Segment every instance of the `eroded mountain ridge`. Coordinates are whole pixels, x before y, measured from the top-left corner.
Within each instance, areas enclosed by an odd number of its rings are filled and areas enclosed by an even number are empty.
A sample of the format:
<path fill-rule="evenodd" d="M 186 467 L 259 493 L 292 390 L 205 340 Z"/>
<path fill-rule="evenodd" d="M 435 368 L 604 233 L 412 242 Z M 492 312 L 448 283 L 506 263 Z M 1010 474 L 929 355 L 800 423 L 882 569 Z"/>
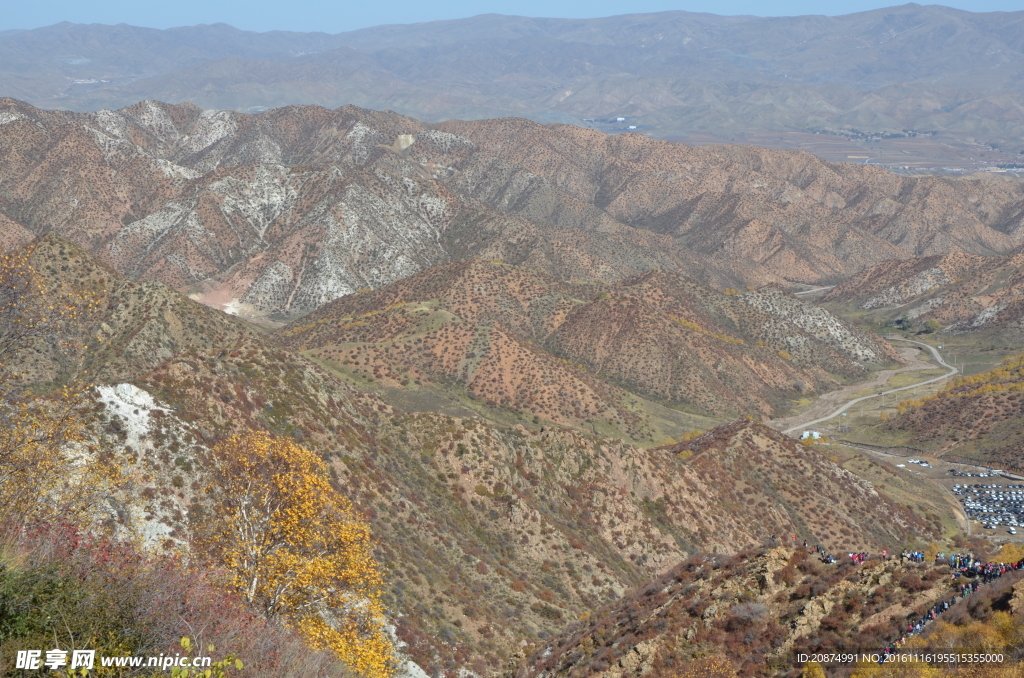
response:
<path fill-rule="evenodd" d="M 343 108 L 291 107 L 254 115 L 145 102 L 125 109 L 86 114 L 47 112 L 10 99 L 0 102 L 0 209 L 10 245 L 49 230 L 68 236 L 132 278 L 161 281 L 236 312 L 288 318 L 363 288 L 375 288 L 442 262 L 476 256 L 532 267 L 565 280 L 616 282 L 653 269 L 679 272 L 717 288 L 834 281 L 887 259 L 958 252 L 989 254 L 1008 252 L 1020 243 L 1024 189 L 1016 182 L 979 179 L 902 178 L 875 167 L 827 164 L 806 153 L 723 146 L 694 148 L 635 135 L 611 136 L 571 126 L 544 126 L 518 119 L 427 124 L 392 113 Z"/>

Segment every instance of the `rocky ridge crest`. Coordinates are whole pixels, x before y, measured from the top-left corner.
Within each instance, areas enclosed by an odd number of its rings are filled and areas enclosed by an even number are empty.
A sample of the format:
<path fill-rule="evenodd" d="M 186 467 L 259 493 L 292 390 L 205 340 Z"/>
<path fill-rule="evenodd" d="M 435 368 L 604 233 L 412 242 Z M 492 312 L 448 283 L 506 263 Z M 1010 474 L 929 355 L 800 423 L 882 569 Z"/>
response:
<path fill-rule="evenodd" d="M 632 134 L 616 136 L 565 125 L 545 126 L 519 119 L 435 123 L 347 106 L 333 111 L 311 106 L 282 108 L 255 115 L 146 101 L 121 110 L 83 114 L 43 111 L 11 99 L 0 100 L 0 210 L 16 240 L 51 230 L 70 238 L 122 272 L 139 280 L 157 280 L 233 312 L 289 318 L 362 288 L 375 288 L 439 263 L 476 256 L 532 267 L 562 279 L 617 282 L 654 269 L 680 272 L 717 288 L 834 281 L 884 260 L 960 252 L 979 254 L 1006 253 L 1019 245 L 1024 188 L 1012 181 L 898 177 L 877 167 L 827 164 L 806 153 L 725 146 L 694 148 Z"/>

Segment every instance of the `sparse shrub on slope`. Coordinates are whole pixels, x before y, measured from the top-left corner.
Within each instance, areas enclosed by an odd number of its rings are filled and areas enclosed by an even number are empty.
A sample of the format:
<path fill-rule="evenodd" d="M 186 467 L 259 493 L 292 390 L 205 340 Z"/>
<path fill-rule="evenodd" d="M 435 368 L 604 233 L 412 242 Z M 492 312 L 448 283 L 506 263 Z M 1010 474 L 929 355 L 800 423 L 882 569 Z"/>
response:
<path fill-rule="evenodd" d="M 936 604 L 954 598 L 959 582 L 950 583 L 950 569 L 944 564 L 902 562 L 872 557 L 859 566 L 840 553 L 836 564 L 825 563 L 805 550 L 767 547 L 729 555 L 702 553 L 694 555 L 660 577 L 625 594 L 622 598 L 568 627 L 565 632 L 538 645 L 516 665 L 506 669 L 505 678 L 587 678 L 594 675 L 663 678 L 712 675 L 775 676 L 790 678 L 825 675 L 819 666 L 799 664 L 799 654 L 880 652 Z M 908 647 L 959 648 L 969 651 L 1004 652 L 1011 663 L 1022 654 L 1021 616 L 1024 612 L 1024 584 L 1020 572 L 1011 571 L 964 599 L 959 600 Z M 924 672 L 890 672 L 886 667 L 829 665 L 828 676 L 940 676 L 943 670 L 917 665 Z M 1010 678 L 1020 674 L 1016 664 L 1007 663 L 991 672 L 959 674 Z M 925 583 L 907 588 L 906 582 Z"/>
<path fill-rule="evenodd" d="M 343 296 L 278 331 L 275 337 L 292 350 L 303 351 L 335 370 L 390 389 L 428 382 L 444 390 L 453 383 L 466 390 L 468 397 L 526 421 L 533 417 L 594 432 L 620 431 L 638 442 L 651 436 L 647 426 L 628 406 L 628 390 L 672 407 L 720 418 L 745 414 L 763 415 L 783 411 L 806 390 L 823 391 L 864 372 L 857 359 L 888 360 L 892 348 L 851 330 L 833 316 L 817 308 L 817 335 L 797 323 L 811 308 L 784 294 L 750 293 L 787 308 L 777 317 L 749 303 L 748 295 L 725 296 L 680 275 L 659 270 L 612 284 L 569 282 L 522 267 L 471 259 L 437 266 L 366 294 Z"/>
<path fill-rule="evenodd" d="M 99 298 L 91 288 L 77 281 L 64 280 L 55 274 L 52 259 L 68 261 L 67 249 L 74 250 L 72 256 L 79 254 L 78 248 L 53 237 L 18 249 L 0 253 L 0 371 L 7 389 L 29 377 L 22 364 L 20 369 L 14 371 L 11 359 L 16 353 L 32 349 L 39 353 L 50 351 L 72 355 L 82 349 L 79 335 L 80 326 L 86 323 L 97 310 Z M 40 266 L 46 267 L 47 271 L 39 271 Z"/>
<path fill-rule="evenodd" d="M 48 373 L 41 381 L 37 368 L 40 354 L 51 356 L 66 369 L 83 349 L 77 336 L 80 324 L 87 323 L 96 310 L 97 297 L 80 285 L 60 282 L 39 273 L 40 253 L 49 251 L 48 243 L 36 244 L 0 254 L 0 519 L 15 527 L 46 520 L 88 520 L 96 517 L 94 509 L 116 482 L 117 470 L 107 457 L 83 448 L 81 385 L 75 382 L 73 369 L 62 375 L 72 385 L 54 389 L 48 384 L 56 375 Z"/>
<path fill-rule="evenodd" d="M 906 653 L 958 653 L 1000 656 L 1002 661 L 987 661 L 977 664 L 967 661 L 958 664 L 928 663 L 919 659 L 915 661 L 895 662 L 885 666 L 863 662 L 851 673 L 851 678 L 927 678 L 945 676 L 956 678 L 1019 678 L 1024 675 L 1024 609 L 1021 604 L 1024 593 L 1024 582 L 1019 576 L 1011 577 L 1005 576 L 983 588 L 932 624 L 926 632 L 908 641 L 902 649 Z"/>
<path fill-rule="evenodd" d="M 1008 356 L 1001 365 L 990 371 L 955 380 L 934 396 L 900 402 L 897 408 L 898 415 L 882 425 L 887 431 L 912 432 L 916 441 L 941 449 L 947 458 L 964 457 L 975 463 L 980 462 L 1010 470 L 1023 471 L 1022 455 L 1024 451 L 1024 428 L 1020 425 L 1024 417 L 1024 355 Z"/>
<path fill-rule="evenodd" d="M 1013 339 L 1019 336 L 1022 306 L 1020 297 L 1024 284 L 1024 257 L 1019 248 L 1007 256 L 983 256 L 956 252 L 945 255 L 884 262 L 856 274 L 826 294 L 823 301 L 845 304 L 853 302 L 862 309 L 876 310 L 875 316 L 884 316 L 888 323 L 906 330 L 913 329 L 923 333 L 941 331 L 952 334 L 983 332 Z"/>
<path fill-rule="evenodd" d="M 0 369 L 5 377 L 0 388 L 0 639 L 5 659 L 17 648 L 87 647 L 103 654 L 160 654 L 184 635 L 217 635 L 218 645 L 248 650 L 263 647 L 268 655 L 246 661 L 262 675 L 321 675 L 323 668 L 338 676 L 342 663 L 370 677 L 389 675 L 393 650 L 384 629 L 378 590 L 381 580 L 369 551 L 369 533 L 346 501 L 332 491 L 320 458 L 291 442 L 274 441 L 263 433 L 226 441 L 243 448 L 215 447 L 204 470 L 216 489 L 239 492 L 211 496 L 213 510 L 198 532 L 236 578 L 251 575 L 241 598 L 226 589 L 223 572 L 145 553 L 130 543 L 109 539 L 112 530 L 102 519 L 111 513 L 119 478 L 115 468 L 137 452 L 103 451 L 104 437 L 92 438 L 88 418 L 96 413 L 92 400 L 67 387 L 50 396 L 35 396 L 27 387 L 41 388 L 40 375 L 23 370 L 44 347 L 58 365 L 65 356 L 76 366 L 78 322 L 92 309 L 90 294 L 76 295 L 73 287 L 52 286 L 36 269 L 40 257 L 66 255 L 60 241 L 45 241 L 39 258 L 34 247 L 0 256 Z M 252 517 L 258 503 L 263 512 L 257 520 L 239 525 L 240 513 Z M 310 650 L 311 644 L 339 655 L 343 662 Z M 293 622 L 305 639 L 278 626 L 283 621 Z M 176 475 L 172 487 L 183 491 L 184 479 Z M 229 485 L 233 481 L 250 490 L 247 494 Z M 231 498 L 247 500 L 240 508 Z"/>

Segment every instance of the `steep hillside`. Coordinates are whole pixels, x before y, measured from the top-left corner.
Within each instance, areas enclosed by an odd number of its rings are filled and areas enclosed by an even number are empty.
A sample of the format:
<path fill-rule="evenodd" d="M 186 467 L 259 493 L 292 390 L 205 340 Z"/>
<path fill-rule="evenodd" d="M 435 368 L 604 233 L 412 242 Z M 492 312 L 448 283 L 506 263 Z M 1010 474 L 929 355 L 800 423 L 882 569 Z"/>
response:
<path fill-rule="evenodd" d="M 891 501 L 867 482 L 845 469 L 837 466 L 821 453 L 810 449 L 767 427 L 742 420 L 713 429 L 692 441 L 677 444 L 663 449 L 688 460 L 686 465 L 704 479 L 729 478 L 735 482 L 726 492 L 737 508 L 771 513 L 771 504 L 799 508 L 800 522 L 790 526 L 788 533 L 808 540 L 834 548 L 845 548 L 846 541 L 866 538 L 850 528 L 872 514 L 872 499 L 877 498 L 880 510 L 889 515 L 880 526 L 870 530 L 871 538 L 883 543 L 886 539 L 875 529 L 888 530 L 887 524 L 911 524 L 915 520 L 906 507 Z M 821 484 L 813 488 L 798 478 L 820 478 Z"/>
<path fill-rule="evenodd" d="M 723 146 L 694 148 L 634 135 L 615 136 L 564 125 L 543 126 L 519 119 L 428 124 L 394 114 L 352 108 L 291 107 L 254 115 L 145 102 L 121 110 L 84 114 L 42 111 L 11 99 L 0 100 L 0 214 L 18 225 L 14 239 L 51 230 L 63 234 L 133 279 L 158 281 L 238 313 L 288 319 L 358 289 L 379 287 L 438 263 L 476 256 L 532 267 L 564 280 L 619 282 L 650 270 L 674 271 L 719 288 L 833 281 L 885 260 L 960 252 L 982 254 L 1005 253 L 1019 245 L 1024 187 L 1016 180 L 901 178 L 877 167 L 827 164 L 806 153 Z"/>
<path fill-rule="evenodd" d="M 900 359 L 897 351 L 888 343 L 859 329 L 849 326 L 837 317 L 819 306 L 804 302 L 774 287 L 768 287 L 744 294 L 742 298 L 746 303 L 774 317 L 795 325 L 812 336 L 855 361 L 877 363 L 887 360 L 895 361 Z M 797 351 L 797 342 L 791 340 L 792 350 Z"/>
<path fill-rule="evenodd" d="M 379 545 L 375 554 L 386 568 L 389 607 L 414 659 L 429 672 L 492 671 L 525 643 L 535 644 L 559 632 L 566 623 L 620 597 L 698 549 L 730 553 L 785 534 L 831 546 L 875 550 L 934 538 L 937 533 L 920 518 L 815 452 L 759 425 L 742 422 L 712 434 L 724 448 L 758 456 L 759 468 L 752 474 L 733 469 L 733 459 L 698 453 L 690 462 L 673 450 L 643 451 L 616 441 L 592 440 L 571 432 L 489 428 L 477 422 L 424 414 L 400 418 L 378 410 L 372 437 L 332 446 L 320 445 L 347 411 L 358 407 L 364 421 L 373 416 L 372 401 L 331 404 L 318 377 L 244 352 L 233 358 L 206 354 L 184 355 L 145 386 L 158 396 L 151 402 L 146 388 L 118 386 L 115 394 L 105 392 L 107 437 L 126 445 L 139 476 L 139 496 L 116 504 L 119 521 L 164 549 L 188 538 L 191 521 L 202 519 L 192 498 L 203 489 L 203 469 L 195 463 L 198 451 L 216 437 L 214 426 L 238 431 L 260 415 L 243 404 L 267 383 L 281 378 L 273 409 L 288 409 L 286 421 L 266 420 L 274 431 L 310 431 L 303 443 L 328 452 L 337 484 L 368 518 Z M 175 381 L 174 371 L 189 366 L 194 380 Z M 801 482 L 803 486 L 781 496 L 775 488 Z M 264 378 L 246 382 L 241 371 L 247 368 Z M 211 394 L 224 394 L 226 385 L 236 390 L 226 401 Z"/>
<path fill-rule="evenodd" d="M 907 328 L 918 328 L 929 324 L 938 325 L 944 333 L 959 334 L 985 332 L 1002 334 L 1008 338 L 1019 339 L 1023 330 L 1024 310 L 1021 299 L 1024 294 L 1024 256 L 1019 249 L 1006 256 L 986 257 L 960 253 L 882 263 L 850 278 L 826 294 L 823 300 L 840 305 L 854 306 Z"/>
<path fill-rule="evenodd" d="M 945 458 L 963 460 L 1020 473 L 1024 472 L 1024 355 L 1008 357 L 994 370 L 958 379 L 934 396 L 900 403 L 898 415 L 879 425 L 879 429 L 906 437 L 912 437 L 914 444 L 932 449 Z"/>
<path fill-rule="evenodd" d="M 858 548 L 875 549 L 935 538 L 937 528 L 818 453 L 758 424 L 743 422 L 709 432 L 692 458 L 673 449 L 645 450 L 564 430 L 489 427 L 477 421 L 429 414 L 395 415 L 382 404 L 364 396 L 343 402 L 344 390 L 326 375 L 243 347 L 234 352 L 185 354 L 137 382 L 200 434 L 195 444 L 252 425 L 291 434 L 329 455 L 339 487 L 364 511 L 380 544 L 377 557 L 388 569 L 389 603 L 399 619 L 400 636 L 412 645 L 413 656 L 429 671 L 467 667 L 478 671 L 492 670 L 524 642 L 535 642 L 558 631 L 567 622 L 648 579 L 695 550 L 733 551 L 783 533 L 831 545 L 855 543 Z M 178 452 L 165 457 L 169 472 L 183 474 Z M 345 431 L 353 413 L 358 423 L 351 438 Z M 201 473 L 189 476 L 188 487 L 201 486 Z M 736 455 L 754 460 L 751 465 L 737 464 Z"/>
<path fill-rule="evenodd" d="M 89 293 L 95 309 L 81 318 L 81 322 L 67 329 L 65 341 L 38 341 L 30 356 L 21 357 L 21 365 L 27 379 L 34 382 L 61 383 L 74 376 L 86 380 L 111 383 L 137 377 L 182 351 L 193 349 L 207 350 L 230 345 L 257 334 L 248 324 L 186 298 L 161 283 L 131 281 L 101 263 L 79 247 L 59 237 L 47 234 L 33 244 L 32 264 L 50 288 L 58 282 Z M 73 341 L 79 348 L 69 353 L 66 341 Z"/>
<path fill-rule="evenodd" d="M 822 456 L 756 424 L 745 422 L 713 434 L 723 445 L 759 455 L 761 466 L 753 473 L 738 472 L 722 459 L 691 464 L 671 450 L 647 451 L 567 432 L 488 429 L 470 420 L 447 420 L 431 414 L 397 419 L 389 451 L 344 461 L 342 479 L 360 479 L 359 501 L 374 508 L 375 529 L 381 536 L 383 557 L 395 570 L 394 592 L 401 609 L 411 610 L 475 645 L 479 656 L 508 656 L 524 638 L 533 642 L 654 574 L 695 549 L 713 548 L 730 552 L 779 534 L 794 534 L 834 546 L 854 542 L 872 550 L 933 536 L 934 527 Z M 806 495 L 788 501 L 776 488 L 797 478 L 807 478 L 792 490 Z M 387 474 L 386 484 L 362 484 L 368 471 Z"/>
<path fill-rule="evenodd" d="M 1019 220 L 1011 206 L 1020 200 L 1022 184 L 1012 181 L 904 179 L 876 167 L 826 164 L 805 153 L 768 151 L 747 146 L 719 146 L 690 149 L 633 135 L 609 136 L 568 126 L 538 126 L 506 120 L 445 123 L 441 128 L 470 137 L 479 149 L 470 159 L 485 162 L 490 153 L 548 181 L 531 181 L 506 197 L 503 183 L 497 186 L 501 198 L 526 215 L 552 213 L 564 224 L 571 215 L 553 211 L 555 205 L 566 211 L 578 201 L 595 207 L 623 224 L 675 238 L 720 266 L 751 277 L 761 268 L 788 279 L 811 280 L 852 272 L 902 250 L 923 254 L 953 251 L 987 253 L 1007 250 L 1015 241 L 1014 229 Z M 471 187 L 477 196 L 503 174 L 514 176 L 503 165 L 472 163 L 478 170 L 470 173 L 464 163 L 448 184 Z"/>
<path fill-rule="evenodd" d="M 371 292 L 343 297 L 292 323 L 276 334 L 290 349 L 303 351 L 331 369 L 386 388 L 442 391 L 453 385 L 468 397 L 525 417 L 643 440 L 651 435 L 650 422 L 639 418 L 634 393 L 675 408 L 721 419 L 734 412 L 767 415 L 786 409 L 789 399 L 810 390 L 830 389 L 838 379 L 864 375 L 865 366 L 899 359 L 883 340 L 855 332 L 820 308 L 815 315 L 799 301 L 781 292 L 764 291 L 735 296 L 720 294 L 675 274 L 651 273 L 613 285 L 593 283 L 567 283 L 528 269 L 488 261 L 472 260 L 437 267 Z"/>
<path fill-rule="evenodd" d="M 536 642 L 559 631 L 568 622 L 653 577 L 697 550 L 733 551 L 762 542 L 772 535 L 791 534 L 828 545 L 874 549 L 936 538 L 940 528 L 818 452 L 748 420 L 712 430 L 686 447 L 649 450 L 560 428 L 496 427 L 476 420 L 429 413 L 399 414 L 374 396 L 359 393 L 327 371 L 230 318 L 156 285 L 127 282 L 69 244 L 48 236 L 36 257 L 41 275 L 94 287 L 104 297 L 82 338 L 102 330 L 104 337 L 60 358 L 83 366 L 96 385 L 89 415 L 95 443 L 104 441 L 126 473 L 125 494 L 112 498 L 110 519 L 153 548 L 174 549 L 188 540 L 193 521 L 204 519 L 195 502 L 205 486 L 199 452 L 217 440 L 246 429 L 267 430 L 299 440 L 328 459 L 335 484 L 370 522 L 389 586 L 388 605 L 410 653 L 428 672 L 491 671 L 524 643 Z M 53 378 L 41 365 L 34 374 L 38 385 Z M 28 366 L 38 354 L 22 358 Z"/>

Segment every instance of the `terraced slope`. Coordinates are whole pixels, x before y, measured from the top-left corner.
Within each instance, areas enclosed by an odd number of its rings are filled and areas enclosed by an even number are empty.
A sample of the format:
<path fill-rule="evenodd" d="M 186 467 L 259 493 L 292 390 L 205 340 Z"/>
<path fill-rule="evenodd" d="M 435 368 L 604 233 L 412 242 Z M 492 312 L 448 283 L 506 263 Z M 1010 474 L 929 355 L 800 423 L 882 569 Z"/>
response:
<path fill-rule="evenodd" d="M 1009 252 L 1020 244 L 1024 187 L 1014 181 L 898 177 L 877 167 L 827 164 L 806 153 L 725 146 L 693 148 L 630 134 L 616 136 L 565 125 L 544 126 L 518 119 L 427 124 L 389 112 L 380 113 L 348 106 L 333 111 L 311 106 L 276 109 L 255 116 L 146 101 L 121 110 L 82 114 L 41 111 L 16 100 L 0 99 L 0 209 L 11 244 L 50 230 L 68 237 L 129 277 L 161 282 L 233 312 L 284 320 L 363 288 L 376 288 L 437 264 L 477 256 L 535 268 L 563 280 L 618 282 L 654 269 L 678 272 L 718 289 L 775 283 L 835 281 L 884 260 L 960 252 L 984 255 Z"/>
<path fill-rule="evenodd" d="M 884 340 L 852 330 L 824 310 L 812 315 L 803 303 L 777 290 L 729 296 L 672 273 L 650 273 L 616 284 L 568 283 L 529 269 L 488 261 L 472 260 L 439 266 L 371 292 L 343 297 L 292 323 L 277 333 L 287 347 L 304 352 L 332 369 L 385 388 L 448 391 L 536 422 L 540 420 L 652 442 L 650 424 L 639 416 L 630 392 L 672 407 L 720 419 L 739 413 L 767 415 L 786 409 L 789 399 L 806 391 L 830 389 L 841 379 L 860 377 L 867 367 L 899 359 Z"/>

